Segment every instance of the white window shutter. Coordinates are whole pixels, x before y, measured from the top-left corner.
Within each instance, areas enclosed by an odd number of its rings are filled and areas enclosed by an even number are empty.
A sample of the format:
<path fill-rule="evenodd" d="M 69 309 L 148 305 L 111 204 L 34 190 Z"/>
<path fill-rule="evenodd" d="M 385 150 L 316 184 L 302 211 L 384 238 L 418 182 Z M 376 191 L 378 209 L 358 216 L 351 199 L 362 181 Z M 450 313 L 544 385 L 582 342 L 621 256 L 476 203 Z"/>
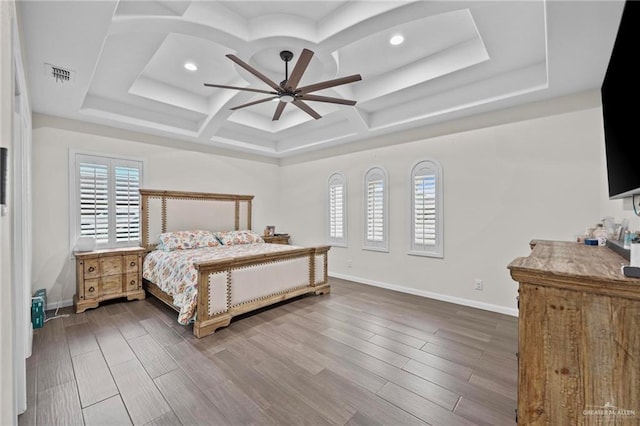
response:
<path fill-rule="evenodd" d="M 431 174 L 427 175 L 414 176 L 414 195 L 415 199 L 414 210 L 414 242 L 417 245 L 430 246 L 435 246 L 436 242 L 436 215 L 437 215 L 435 202 L 436 193 L 435 189 L 436 179 L 435 175 Z"/>
<path fill-rule="evenodd" d="M 367 185 L 368 189 L 367 194 L 367 239 L 371 241 L 379 242 L 384 240 L 384 218 L 385 214 L 384 209 L 384 182 L 381 180 L 377 180 L 373 181 L 369 181 Z"/>
<path fill-rule="evenodd" d="M 365 179 L 364 193 L 365 195 L 365 221 L 364 248 L 369 250 L 388 251 L 388 183 L 387 174 L 385 170 L 379 167 L 375 167 L 366 172 Z"/>
<path fill-rule="evenodd" d="M 85 162 L 80 162 L 78 167 L 79 171 L 80 236 L 93 237 L 98 244 L 108 243 L 109 237 L 109 189 L 108 164 L 100 164 L 94 161 L 87 161 Z"/>
<path fill-rule="evenodd" d="M 340 173 L 335 173 L 330 176 L 328 184 L 328 194 L 329 198 L 328 203 L 328 240 L 331 245 L 347 247 L 347 235 L 346 216 L 347 212 L 346 193 L 346 178 Z"/>
<path fill-rule="evenodd" d="M 140 241 L 140 169 L 135 167 L 115 166 L 115 219 L 116 243 Z"/>
<path fill-rule="evenodd" d="M 342 185 L 332 185 L 330 188 L 330 238 L 342 239 L 344 235 L 343 222 L 344 216 L 343 203 L 344 197 Z"/>
<path fill-rule="evenodd" d="M 140 199 L 139 190 L 141 186 L 142 174 L 142 162 L 118 158 L 79 154 L 75 154 L 73 164 L 75 164 L 74 202 L 72 206 L 76 219 L 73 225 L 75 231 L 71 233 L 73 247 L 78 237 L 91 237 L 95 238 L 97 246 L 106 248 L 138 244 L 140 240 Z"/>
<path fill-rule="evenodd" d="M 443 250 L 442 171 L 441 166 L 433 160 L 419 161 L 411 170 L 411 196 L 412 200 L 411 211 L 411 230 L 409 254 L 436 257 L 443 257 Z"/>

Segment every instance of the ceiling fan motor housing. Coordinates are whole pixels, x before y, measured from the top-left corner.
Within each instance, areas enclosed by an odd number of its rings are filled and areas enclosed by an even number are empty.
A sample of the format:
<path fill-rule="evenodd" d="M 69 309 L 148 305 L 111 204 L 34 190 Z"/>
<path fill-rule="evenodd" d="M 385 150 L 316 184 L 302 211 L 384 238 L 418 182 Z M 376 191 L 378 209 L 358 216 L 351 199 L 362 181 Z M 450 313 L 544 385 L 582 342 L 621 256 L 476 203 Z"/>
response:
<path fill-rule="evenodd" d="M 292 60 L 293 56 L 294 56 L 292 52 L 287 50 L 284 50 L 280 52 L 280 56 L 283 61 L 288 62 Z"/>

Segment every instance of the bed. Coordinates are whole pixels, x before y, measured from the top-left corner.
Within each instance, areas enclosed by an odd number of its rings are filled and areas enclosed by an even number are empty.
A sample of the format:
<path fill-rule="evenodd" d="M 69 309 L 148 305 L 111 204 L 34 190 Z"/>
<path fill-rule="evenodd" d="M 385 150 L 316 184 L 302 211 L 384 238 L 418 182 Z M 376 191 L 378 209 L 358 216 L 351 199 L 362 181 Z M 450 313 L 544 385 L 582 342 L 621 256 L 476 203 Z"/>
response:
<path fill-rule="evenodd" d="M 305 294 L 328 294 L 330 290 L 327 273 L 328 246 L 302 247 L 264 243 L 252 229 L 252 195 L 242 195 L 141 189 L 141 230 L 142 244 L 146 250 L 143 263 L 143 284 L 146 291 L 177 311 L 180 324 L 193 323 L 193 334 L 199 338 L 212 334 L 217 329 L 228 325 L 233 317 L 285 300 Z M 226 244 L 216 245 L 210 235 Z M 189 243 L 184 243 L 183 235 L 189 235 Z"/>

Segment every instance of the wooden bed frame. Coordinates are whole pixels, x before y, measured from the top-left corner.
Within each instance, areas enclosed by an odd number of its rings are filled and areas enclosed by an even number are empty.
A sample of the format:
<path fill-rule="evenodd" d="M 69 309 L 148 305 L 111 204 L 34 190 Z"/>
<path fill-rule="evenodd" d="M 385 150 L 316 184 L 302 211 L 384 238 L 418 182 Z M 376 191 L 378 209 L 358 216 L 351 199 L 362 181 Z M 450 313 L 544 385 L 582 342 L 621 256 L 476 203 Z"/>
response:
<path fill-rule="evenodd" d="M 327 262 L 329 246 L 319 246 L 274 253 L 225 259 L 195 264 L 198 271 L 198 289 L 196 318 L 193 325 L 193 334 L 199 338 L 214 333 L 217 328 L 228 326 L 232 317 L 304 294 L 328 294 L 330 290 L 327 273 Z M 213 231 L 223 231 L 251 229 L 252 201 L 254 196 L 140 189 L 142 214 L 141 216 L 142 244 L 147 253 L 157 246 L 156 236 L 161 233 L 184 230 L 206 229 Z M 233 287 L 242 285 L 242 272 L 254 268 L 254 277 L 262 271 L 277 273 L 285 262 L 304 262 L 308 263 L 308 271 L 304 277 L 305 285 L 291 286 L 271 294 L 260 295 L 251 300 L 233 304 L 232 299 Z M 145 290 L 177 311 L 172 298 L 153 283 L 145 279 L 143 283 Z"/>

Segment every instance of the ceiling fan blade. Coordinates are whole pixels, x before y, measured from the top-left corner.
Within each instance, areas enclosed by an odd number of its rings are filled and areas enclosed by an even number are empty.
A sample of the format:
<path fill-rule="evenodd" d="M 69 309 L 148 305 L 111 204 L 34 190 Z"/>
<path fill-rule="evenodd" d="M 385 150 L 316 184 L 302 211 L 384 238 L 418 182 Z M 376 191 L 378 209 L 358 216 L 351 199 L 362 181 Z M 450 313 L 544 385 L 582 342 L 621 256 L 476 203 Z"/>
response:
<path fill-rule="evenodd" d="M 273 100 L 279 98 L 276 96 L 272 97 L 262 99 L 244 104 L 234 107 L 230 108 L 230 110 L 235 110 L 249 106 L 265 102 Z"/>
<path fill-rule="evenodd" d="M 352 100 L 348 100 L 339 98 L 322 96 L 309 94 L 303 94 L 300 98 L 306 101 L 311 101 L 331 103 L 350 105 L 352 106 L 356 104 L 356 101 Z"/>
<path fill-rule="evenodd" d="M 246 70 L 260 79 L 272 88 L 277 91 L 281 90 L 278 84 L 277 84 L 261 73 L 257 70 L 234 55 L 232 54 L 227 54 L 226 56 L 240 66 Z"/>
<path fill-rule="evenodd" d="M 272 121 L 278 121 L 287 103 L 283 102 L 279 102 L 274 114 Z"/>
<path fill-rule="evenodd" d="M 287 90 L 295 90 L 299 82 L 311 60 L 314 54 L 314 52 L 307 49 L 303 49 L 286 84 Z"/>
<path fill-rule="evenodd" d="M 249 91 L 258 93 L 271 94 L 275 95 L 277 92 L 256 89 L 239 87 L 223 85 L 212 84 L 204 83 L 204 86 L 210 87 L 223 88 L 238 90 L 245 91 Z"/>
<path fill-rule="evenodd" d="M 314 110 L 305 103 L 302 101 L 298 99 L 297 99 L 292 102 L 292 103 L 299 108 L 317 120 L 318 119 L 322 117 Z"/>
<path fill-rule="evenodd" d="M 294 91 L 297 93 L 302 93 L 304 94 L 328 88 L 350 83 L 362 80 L 361 75 L 357 74 L 353 75 L 317 83 L 299 88 Z"/>

